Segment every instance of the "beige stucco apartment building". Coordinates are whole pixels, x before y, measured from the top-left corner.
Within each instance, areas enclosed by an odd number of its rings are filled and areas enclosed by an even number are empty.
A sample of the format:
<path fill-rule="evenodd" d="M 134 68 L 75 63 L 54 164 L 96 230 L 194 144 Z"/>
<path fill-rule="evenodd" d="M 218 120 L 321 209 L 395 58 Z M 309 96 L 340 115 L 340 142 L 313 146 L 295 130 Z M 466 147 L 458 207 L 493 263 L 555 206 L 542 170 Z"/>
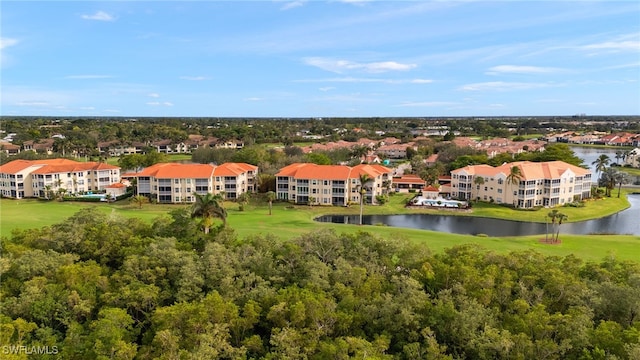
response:
<path fill-rule="evenodd" d="M 451 171 L 451 195 L 460 199 L 469 200 L 478 200 L 512 205 L 520 208 L 551 207 L 590 197 L 591 191 L 592 175 L 589 170 L 560 161 L 544 162 L 537 162 L 521 161 L 519 162 L 507 163 L 497 167 L 486 165 L 478 165 L 468 166 Z M 522 176 L 518 183 L 511 183 L 507 180 L 513 166 L 519 167 Z M 478 177 L 482 178 L 482 185 L 475 182 Z"/>
<path fill-rule="evenodd" d="M 0 191 L 4 197 L 16 198 L 41 197 L 46 197 L 47 189 L 56 192 L 60 189 L 65 189 L 67 193 L 81 193 L 89 191 L 103 191 L 109 185 L 120 182 L 120 167 L 98 162 L 81 162 L 65 159 L 47 159 L 45 160 L 15 160 L 0 166 Z"/>
<path fill-rule="evenodd" d="M 376 196 L 385 194 L 391 184 L 392 170 L 384 166 L 363 164 L 352 167 L 341 165 L 320 165 L 309 163 L 295 163 L 281 169 L 276 175 L 277 198 L 299 204 L 326 205 L 334 205 L 345 206 L 352 202 L 360 203 L 360 175 L 366 174 L 370 180 L 363 185 L 366 190 L 364 203 L 376 204 Z"/>
<path fill-rule="evenodd" d="M 136 178 L 138 194 L 148 196 L 160 203 L 179 203 L 196 201 L 193 193 L 203 194 L 210 193 L 216 194 L 223 193 L 226 199 L 236 199 L 240 194 L 255 191 L 255 178 L 258 172 L 258 166 L 242 163 L 226 163 L 218 166 L 209 164 L 160 163 L 146 168 L 139 173 L 122 175 L 130 179 Z"/>

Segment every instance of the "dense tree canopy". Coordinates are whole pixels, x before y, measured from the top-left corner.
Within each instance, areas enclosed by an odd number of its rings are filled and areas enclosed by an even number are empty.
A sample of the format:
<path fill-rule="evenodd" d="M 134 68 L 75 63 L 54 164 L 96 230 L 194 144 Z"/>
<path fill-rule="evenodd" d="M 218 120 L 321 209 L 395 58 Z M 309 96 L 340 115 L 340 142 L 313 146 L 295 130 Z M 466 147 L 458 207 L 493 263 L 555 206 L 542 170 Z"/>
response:
<path fill-rule="evenodd" d="M 83 210 L 61 224 L 40 229 L 16 230 L 11 239 L 3 238 L 1 260 L 0 346 L 57 346 L 59 355 L 33 356 L 28 358 L 103 359 L 199 358 L 216 359 L 343 359 L 347 358 L 388 359 L 637 359 L 640 349 L 640 264 L 608 257 L 599 262 L 585 262 L 573 256 L 549 257 L 530 251 L 496 254 L 475 245 L 458 246 L 434 255 L 423 245 L 397 239 L 382 239 L 368 233 L 340 234 L 330 231 L 309 233 L 292 240 L 279 240 L 268 234 L 239 240 L 229 227 L 216 227 L 208 234 L 203 233 L 187 208 L 176 210 L 149 225 L 141 220 L 107 216 L 92 208 Z"/>

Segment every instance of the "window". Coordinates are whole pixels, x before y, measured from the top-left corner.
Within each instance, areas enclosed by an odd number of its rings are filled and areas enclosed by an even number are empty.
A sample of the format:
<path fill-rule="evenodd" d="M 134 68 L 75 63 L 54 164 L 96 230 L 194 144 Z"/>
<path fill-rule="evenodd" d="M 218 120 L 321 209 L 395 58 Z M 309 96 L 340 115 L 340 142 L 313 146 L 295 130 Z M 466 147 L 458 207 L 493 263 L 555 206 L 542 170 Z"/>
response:
<path fill-rule="evenodd" d="M 501 185 L 503 184 L 503 180 L 502 179 L 498 179 L 498 184 Z"/>
<path fill-rule="evenodd" d="M 174 184 L 179 184 L 180 182 L 180 180 L 178 179 L 174 179 Z"/>

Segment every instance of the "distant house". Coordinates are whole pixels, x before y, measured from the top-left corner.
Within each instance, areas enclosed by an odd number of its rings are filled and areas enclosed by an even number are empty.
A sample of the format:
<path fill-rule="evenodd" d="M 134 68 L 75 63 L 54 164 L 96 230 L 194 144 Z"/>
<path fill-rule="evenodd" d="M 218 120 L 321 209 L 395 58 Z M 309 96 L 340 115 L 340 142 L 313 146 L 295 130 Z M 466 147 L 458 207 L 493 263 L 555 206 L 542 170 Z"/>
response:
<path fill-rule="evenodd" d="M 406 174 L 399 177 L 392 177 L 392 187 L 396 192 L 405 193 L 412 191 L 419 191 L 426 186 L 426 181 L 422 179 L 418 176 L 413 174 Z"/>
<path fill-rule="evenodd" d="M 32 151 L 40 153 L 48 154 L 49 155 L 53 154 L 53 148 L 55 140 L 53 139 L 45 139 L 37 141 L 30 140 L 23 143 L 23 151 Z"/>
<path fill-rule="evenodd" d="M 439 189 L 437 187 L 431 186 L 427 186 L 422 189 L 422 195 L 424 198 L 431 199 L 435 199 L 439 197 L 440 193 Z"/>
<path fill-rule="evenodd" d="M 438 154 L 432 154 L 424 160 L 425 164 L 430 167 L 435 165 L 438 160 L 439 156 Z"/>
<path fill-rule="evenodd" d="M 417 148 L 414 143 L 408 143 L 404 144 L 395 144 L 383 145 L 377 148 L 376 152 L 390 159 L 402 159 L 406 158 L 407 152 L 407 148 L 410 147 L 417 151 Z"/>
<path fill-rule="evenodd" d="M 640 168 L 640 148 L 634 148 L 633 150 L 629 151 L 629 152 L 625 158 L 624 164 L 627 165 L 637 168 Z"/>
<path fill-rule="evenodd" d="M 4 152 L 8 155 L 16 155 L 20 153 L 21 147 L 18 145 L 13 144 L 9 142 L 1 141 L 0 142 L 0 151 Z"/>
<path fill-rule="evenodd" d="M 123 183 L 115 183 L 105 187 L 106 194 L 115 198 L 119 196 L 124 195 L 126 192 L 127 187 L 128 186 Z"/>

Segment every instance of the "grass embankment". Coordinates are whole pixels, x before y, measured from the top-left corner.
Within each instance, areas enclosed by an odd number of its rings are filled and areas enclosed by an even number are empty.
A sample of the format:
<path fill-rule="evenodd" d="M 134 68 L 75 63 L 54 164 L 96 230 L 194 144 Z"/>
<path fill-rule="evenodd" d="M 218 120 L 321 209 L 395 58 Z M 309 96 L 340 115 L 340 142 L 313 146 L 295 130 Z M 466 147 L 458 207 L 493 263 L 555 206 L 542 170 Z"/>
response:
<path fill-rule="evenodd" d="M 466 243 L 475 243 L 499 252 L 533 249 L 545 254 L 561 256 L 573 254 L 586 260 L 599 260 L 610 254 L 623 259 L 640 260 L 640 237 L 627 235 L 571 235 L 561 234 L 561 243 L 552 245 L 540 243 L 541 235 L 522 237 L 481 237 L 384 226 L 363 226 L 314 222 L 313 218 L 325 214 L 343 214 L 358 215 L 360 206 L 345 207 L 295 206 L 276 202 L 273 207 L 273 215 L 269 216 L 267 206 L 262 204 L 249 204 L 244 211 L 239 211 L 236 203 L 226 203 L 229 225 L 242 237 L 269 233 L 281 238 L 290 238 L 317 229 L 334 229 L 339 232 L 353 233 L 359 231 L 367 231 L 388 239 L 406 239 L 426 244 L 433 251 L 438 252 L 455 245 Z M 144 205 L 141 210 L 125 201 L 110 204 L 0 199 L 0 236 L 11 236 L 12 229 L 25 229 L 50 225 L 61 222 L 83 207 L 97 206 L 105 213 L 139 218 L 149 222 L 183 205 Z M 584 208 L 559 208 L 572 222 L 599 217 L 622 210 L 628 206 L 624 192 L 623 197 L 588 202 Z M 474 211 L 463 215 L 492 217 L 528 221 L 543 221 L 549 209 L 533 211 L 515 211 L 506 207 L 479 203 L 474 206 Z M 391 202 L 382 206 L 365 206 L 365 214 L 443 213 L 451 215 L 451 211 L 405 209 L 403 204 L 407 196 L 397 195 L 391 197 Z"/>

